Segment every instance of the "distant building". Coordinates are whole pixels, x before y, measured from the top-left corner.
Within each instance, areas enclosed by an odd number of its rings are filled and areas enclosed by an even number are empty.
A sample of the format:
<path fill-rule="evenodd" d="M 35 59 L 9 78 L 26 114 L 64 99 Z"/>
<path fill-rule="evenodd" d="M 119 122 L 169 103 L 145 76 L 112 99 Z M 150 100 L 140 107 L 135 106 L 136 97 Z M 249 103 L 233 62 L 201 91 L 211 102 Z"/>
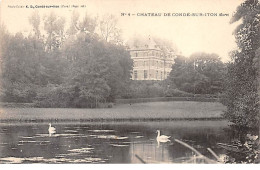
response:
<path fill-rule="evenodd" d="M 168 48 L 160 46 L 160 45 L 150 38 L 148 38 L 148 40 L 136 43 L 134 43 L 128 46 L 129 51 L 134 64 L 133 68 L 132 79 L 135 80 L 163 80 L 167 78 L 171 70 L 172 65 L 174 64 L 174 60 L 176 56 L 173 51 Z"/>

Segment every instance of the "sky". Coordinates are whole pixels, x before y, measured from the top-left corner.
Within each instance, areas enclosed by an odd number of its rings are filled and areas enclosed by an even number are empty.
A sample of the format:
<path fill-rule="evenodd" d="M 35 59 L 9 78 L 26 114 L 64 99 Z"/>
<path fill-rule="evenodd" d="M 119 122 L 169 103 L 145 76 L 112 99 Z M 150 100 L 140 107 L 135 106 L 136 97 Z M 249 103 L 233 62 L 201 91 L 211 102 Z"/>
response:
<path fill-rule="evenodd" d="M 230 24 L 229 22 L 236 9 L 244 0 L 0 0 L 1 4 L 0 9 L 0 22 L 6 26 L 11 33 L 21 32 L 26 33 L 30 32 L 32 28 L 29 26 L 28 18 L 34 10 L 38 11 L 42 17 L 52 11 L 61 16 L 65 16 L 67 24 L 70 23 L 71 14 L 75 9 L 83 17 L 86 12 L 93 17 L 98 16 L 100 17 L 107 14 L 112 14 L 118 18 L 118 26 L 122 31 L 122 36 L 125 41 L 136 35 L 140 35 L 145 37 L 154 36 L 173 42 L 177 47 L 180 54 L 188 57 L 193 53 L 200 52 L 215 53 L 219 55 L 223 61 L 230 61 L 228 53 L 236 48 L 235 38 L 232 33 L 239 23 Z M 57 4 L 60 8 L 32 8 L 30 6 L 34 7 L 42 5 L 48 6 Z M 176 16 L 180 14 L 195 13 L 202 14 L 205 16 Z M 161 16 L 139 16 L 151 13 L 161 14 Z M 70 8 L 61 8 L 62 6 L 70 5 Z M 170 13 L 172 16 L 164 16 L 164 13 Z M 213 13 L 218 16 L 211 16 L 207 13 Z M 229 15 L 227 16 L 219 16 L 221 13 Z M 122 16 L 122 13 L 131 15 Z M 27 4 L 29 8 L 25 8 Z"/>

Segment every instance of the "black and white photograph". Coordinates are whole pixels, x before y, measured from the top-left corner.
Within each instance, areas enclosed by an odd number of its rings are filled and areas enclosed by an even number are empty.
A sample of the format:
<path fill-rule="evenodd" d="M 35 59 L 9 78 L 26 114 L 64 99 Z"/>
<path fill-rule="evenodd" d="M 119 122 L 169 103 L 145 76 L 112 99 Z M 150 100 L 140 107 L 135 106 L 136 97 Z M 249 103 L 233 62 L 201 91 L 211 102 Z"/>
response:
<path fill-rule="evenodd" d="M 117 164 L 223 164 L 259 164 L 260 160 L 259 123 L 260 113 L 260 0 L 0 0 L 0 165 L 13 164 Z"/>

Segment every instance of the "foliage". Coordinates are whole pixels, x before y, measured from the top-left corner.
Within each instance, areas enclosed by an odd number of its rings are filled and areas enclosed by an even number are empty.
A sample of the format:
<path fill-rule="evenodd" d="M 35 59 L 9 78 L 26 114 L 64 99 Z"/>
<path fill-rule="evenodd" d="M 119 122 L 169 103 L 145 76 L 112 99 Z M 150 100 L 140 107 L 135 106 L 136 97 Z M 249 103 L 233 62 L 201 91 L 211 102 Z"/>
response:
<path fill-rule="evenodd" d="M 224 117 L 238 126 L 254 127 L 258 125 L 259 119 L 259 94 L 257 91 L 257 78 L 259 75 L 259 54 L 256 50 L 260 48 L 260 42 L 259 44 L 260 36 L 260 4 L 258 0 L 247 0 L 238 7 L 236 12 L 234 16 L 231 21 L 231 23 L 235 22 L 242 19 L 242 24 L 239 25 L 235 31 L 236 40 L 239 50 L 235 51 L 231 53 L 232 62 L 228 66 L 228 71 L 225 84 L 225 93 L 223 103 L 227 106 L 227 110 L 224 114 Z"/>
<path fill-rule="evenodd" d="M 235 152 L 229 151 L 224 157 L 224 163 L 233 163 L 231 164 L 238 163 L 259 163 L 259 156 L 260 152 L 259 147 L 259 140 L 258 136 L 247 134 L 244 142 L 239 141 L 241 140 L 236 140 L 232 141 L 232 146 L 238 148 L 239 152 Z"/>
<path fill-rule="evenodd" d="M 129 54 L 123 47 L 114 45 L 109 43 L 99 41 L 95 39 L 90 40 L 86 39 L 88 41 L 83 41 L 79 40 L 65 47 L 64 55 L 67 58 L 72 57 L 70 66 L 67 73 L 71 75 L 68 78 L 71 83 L 79 83 L 82 85 L 87 86 L 84 90 L 91 89 L 95 89 L 92 93 L 98 94 L 97 98 L 101 100 L 108 99 L 109 101 L 113 101 L 115 97 L 120 95 L 127 87 L 127 83 L 130 79 L 132 66 L 132 61 Z M 107 89 L 104 91 L 100 90 L 102 89 Z"/>
<path fill-rule="evenodd" d="M 128 90 L 127 89 L 127 94 L 124 96 L 122 97 L 127 98 L 144 98 L 159 97 L 163 97 L 164 95 L 164 82 L 162 81 L 137 81 L 133 80 L 130 82 L 130 86 Z"/>
<path fill-rule="evenodd" d="M 73 102 L 72 101 L 74 97 L 77 90 L 75 89 L 77 88 L 69 87 L 57 86 L 53 84 L 48 84 L 47 86 L 40 89 L 39 89 L 35 103 L 36 107 L 64 107 L 73 106 Z"/>
<path fill-rule="evenodd" d="M 1 27 L 1 59 L 1 96 L 5 102 L 35 102 L 38 107 L 98 107 L 99 103 L 113 102 L 116 97 L 124 95 L 124 91 L 128 88 L 132 67 L 132 61 L 129 54 L 123 46 L 117 45 L 104 41 L 94 32 L 97 26 L 95 19 L 86 14 L 83 20 L 79 20 L 79 15 L 73 14 L 70 28 L 66 32 L 65 27 L 65 19 L 52 13 L 42 18 L 36 12 L 28 18 L 33 30 L 33 34 L 25 38 L 20 32 L 14 36 L 9 34 L 5 29 Z M 43 22 L 44 30 L 38 29 L 42 20 Z M 66 36 L 67 32 L 70 35 Z"/>
<path fill-rule="evenodd" d="M 43 74 L 42 66 L 40 60 L 45 55 L 42 43 L 32 38 L 24 38 L 21 33 L 14 36 L 10 37 L 8 46 L 6 47 L 5 52 L 2 59 L 2 86 L 5 100 L 9 101 L 13 100 L 17 102 L 30 102 L 35 95 L 36 91 L 35 90 L 36 87 L 41 85 L 43 82 L 44 72 Z"/>
<path fill-rule="evenodd" d="M 101 36 L 101 38 L 105 40 L 106 42 L 110 42 L 116 44 L 122 44 L 121 34 L 121 30 L 118 28 L 117 27 L 117 21 L 116 17 L 110 14 L 105 14 L 107 15 L 104 15 L 99 23 L 99 28 Z"/>
<path fill-rule="evenodd" d="M 40 22 L 41 24 L 40 16 L 38 11 L 34 11 L 33 13 L 29 18 L 29 22 L 32 26 L 33 27 L 33 31 L 36 37 L 39 38 L 40 38 L 41 34 L 40 36 Z"/>
<path fill-rule="evenodd" d="M 87 107 L 92 108 L 98 107 L 99 105 L 100 104 L 95 101 L 95 98 L 97 94 L 89 92 L 89 94 L 84 94 L 88 91 L 79 85 L 80 84 L 70 85 L 64 84 L 60 85 L 48 84 L 48 86 L 41 89 L 39 91 L 36 98 L 35 99 L 35 106 L 38 107 L 48 107 L 55 108 L 59 107 L 63 108 L 72 107 L 83 108 Z"/>
<path fill-rule="evenodd" d="M 165 93 L 165 96 L 168 97 L 193 97 L 194 95 L 190 93 L 189 93 L 176 89 L 169 88 Z"/>
<path fill-rule="evenodd" d="M 215 54 L 195 53 L 188 58 L 181 56 L 177 56 L 177 57 L 168 78 L 168 82 L 171 89 L 177 89 L 188 93 L 199 94 L 212 94 L 221 93 L 222 89 L 223 74 L 225 73 L 225 65 L 221 61 L 219 57 Z"/>
<path fill-rule="evenodd" d="M 51 51 L 61 47 L 61 46 L 64 41 L 64 32 L 65 22 L 65 18 L 61 17 L 57 17 L 55 13 L 51 12 L 49 15 L 44 18 L 44 30 L 45 30 L 47 34 L 46 43 L 46 49 L 49 51 Z M 34 23 L 33 21 L 32 25 Z M 40 34 L 39 32 L 38 34 Z M 34 25 L 33 26 L 34 28 Z"/>
<path fill-rule="evenodd" d="M 133 80 L 131 80 L 126 88 L 122 91 L 121 96 L 117 96 L 120 98 L 128 99 L 133 98 L 146 98 L 165 97 L 190 97 L 194 96 L 193 94 L 182 91 L 175 88 L 169 88 L 166 80 L 162 81 L 149 81 L 147 80 L 143 81 L 137 80 L 139 81 Z"/>
<path fill-rule="evenodd" d="M 0 97 L 4 95 L 3 82 L 4 81 L 1 81 L 3 79 L 2 77 L 4 62 L 3 64 L 4 60 L 4 56 L 6 55 L 7 49 L 9 45 L 10 35 L 8 31 L 7 31 L 5 26 L 4 25 L 0 25 L 0 92 Z M 1 97 L 0 99 L 1 101 Z"/>

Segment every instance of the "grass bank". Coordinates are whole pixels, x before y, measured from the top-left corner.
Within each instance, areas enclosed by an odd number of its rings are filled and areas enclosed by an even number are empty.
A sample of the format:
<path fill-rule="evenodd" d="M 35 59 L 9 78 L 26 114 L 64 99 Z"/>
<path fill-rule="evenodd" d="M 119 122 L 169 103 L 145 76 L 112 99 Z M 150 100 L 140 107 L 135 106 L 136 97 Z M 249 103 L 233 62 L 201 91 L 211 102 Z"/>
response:
<path fill-rule="evenodd" d="M 35 103 L 18 103 L 4 102 L 0 102 L 0 108 L 31 108 L 35 107 L 34 104 Z"/>
<path fill-rule="evenodd" d="M 0 122 L 18 122 L 16 121 L 26 122 L 65 121 L 122 121 L 126 120 L 133 121 L 147 121 L 170 120 L 204 120 L 221 119 L 221 115 L 226 108 L 221 104 L 216 102 L 206 102 L 184 101 L 173 101 L 169 102 L 154 102 L 146 103 L 124 104 L 120 104 L 116 105 L 112 108 L 86 109 L 62 108 L 0 108 Z"/>
<path fill-rule="evenodd" d="M 217 102 L 221 99 L 217 98 L 209 97 L 200 97 L 196 96 L 198 97 L 162 97 L 146 98 L 141 98 L 125 99 L 117 99 L 116 98 L 115 103 L 122 104 L 126 104 L 139 103 L 154 102 L 158 102 L 175 101 L 189 101 L 206 102 Z"/>

